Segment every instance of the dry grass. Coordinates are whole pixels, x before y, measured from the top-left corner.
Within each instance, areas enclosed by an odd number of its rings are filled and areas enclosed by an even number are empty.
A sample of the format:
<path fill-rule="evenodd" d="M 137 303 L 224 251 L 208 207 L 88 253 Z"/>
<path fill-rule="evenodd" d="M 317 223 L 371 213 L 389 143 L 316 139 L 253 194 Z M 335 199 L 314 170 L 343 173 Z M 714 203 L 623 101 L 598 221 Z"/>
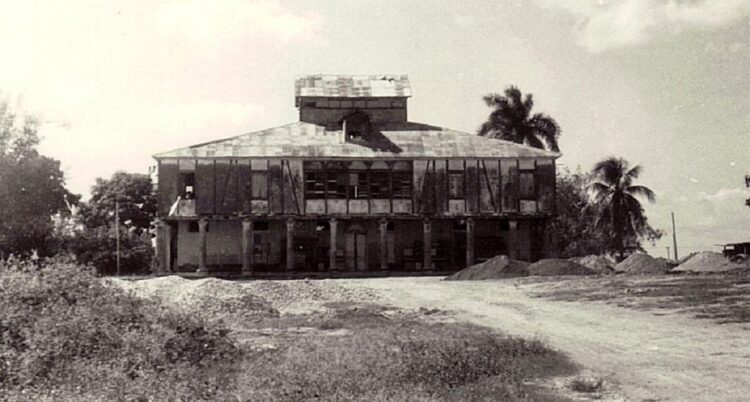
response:
<path fill-rule="evenodd" d="M 360 305 L 354 308 L 339 308 L 327 314 L 316 314 L 276 320 L 277 329 L 284 329 L 278 324 L 285 322 L 292 331 L 298 324 L 311 325 L 317 322 L 318 333 L 301 333 L 297 336 L 268 338 L 275 346 L 268 350 L 250 351 L 243 372 L 248 374 L 238 380 L 238 397 L 243 400 L 294 401 L 323 400 L 398 401 L 404 400 L 445 401 L 505 400 L 510 401 L 542 400 L 559 401 L 564 399 L 527 385 L 528 381 L 575 372 L 576 368 L 566 357 L 539 342 L 503 336 L 477 326 L 429 323 L 420 313 L 404 314 L 374 306 Z M 336 330 L 340 336 L 325 336 L 329 329 Z"/>
<path fill-rule="evenodd" d="M 566 301 L 603 301 L 625 307 L 648 310 L 679 310 L 701 318 L 713 319 L 721 323 L 750 323 L 750 275 L 712 274 L 710 275 L 670 276 L 624 276 L 562 280 L 555 285 L 542 287 L 535 295 Z"/>

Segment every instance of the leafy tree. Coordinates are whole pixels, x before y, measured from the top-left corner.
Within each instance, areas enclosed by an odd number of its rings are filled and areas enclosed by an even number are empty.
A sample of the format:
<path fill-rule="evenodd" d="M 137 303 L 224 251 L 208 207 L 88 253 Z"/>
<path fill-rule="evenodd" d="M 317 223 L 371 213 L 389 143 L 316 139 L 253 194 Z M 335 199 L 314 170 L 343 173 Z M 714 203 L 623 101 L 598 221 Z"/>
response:
<path fill-rule="evenodd" d="M 596 211 L 591 204 L 591 200 L 587 192 L 587 186 L 591 176 L 577 171 L 571 174 L 568 170 L 558 172 L 556 188 L 556 216 L 552 219 L 549 229 L 551 233 L 553 255 L 562 258 L 567 258 L 594 254 L 599 255 L 604 253 L 606 249 L 606 235 L 595 226 Z"/>
<path fill-rule="evenodd" d="M 494 108 L 486 121 L 482 124 L 478 131 L 479 135 L 497 138 L 531 146 L 536 148 L 545 149 L 545 144 L 551 151 L 560 152 L 557 141 L 561 132 L 560 127 L 554 119 L 542 113 L 530 114 L 534 104 L 532 94 L 527 94 L 524 98 L 520 90 L 513 85 L 504 90 L 504 95 L 494 93 L 486 95 L 483 98 L 488 107 Z"/>
<path fill-rule="evenodd" d="M 157 204 L 150 177 L 142 174 L 129 173 L 120 171 L 113 174 L 110 179 L 97 178 L 96 183 L 92 188 L 90 201 L 81 204 L 79 209 L 74 209 L 67 220 L 56 220 L 56 228 L 67 251 L 74 255 L 78 262 L 93 265 L 99 274 L 109 275 L 116 273 L 117 250 L 116 239 L 118 229 L 120 240 L 120 263 L 121 273 L 148 273 L 153 257 L 153 250 L 149 228 L 151 220 L 155 213 Z M 115 221 L 115 199 L 119 204 L 119 226 Z"/>
<path fill-rule="evenodd" d="M 644 197 L 650 202 L 655 202 L 655 195 L 653 191 L 645 186 L 634 184 L 643 169 L 638 165 L 631 167 L 625 159 L 612 156 L 597 162 L 591 172 L 592 180 L 588 187 L 593 195 L 593 206 L 596 212 L 595 224 L 607 237 L 606 246 L 608 250 L 617 254 L 617 258 L 621 260 L 625 255 L 641 248 L 641 239 L 653 240 L 660 238 L 663 233 L 654 229 L 648 224 L 644 209 L 637 197 Z"/>
<path fill-rule="evenodd" d="M 26 116 L 21 123 L 5 101 L 0 101 L 0 207 L 0 257 L 11 253 L 23 256 L 31 254 L 35 250 L 42 255 L 52 254 L 55 248 L 51 238 L 52 228 L 52 215 L 60 211 L 66 211 L 66 201 L 76 203 L 79 197 L 72 194 L 65 188 L 64 174 L 61 170 L 59 161 L 39 154 L 36 149 L 39 142 L 36 119 Z"/>
<path fill-rule="evenodd" d="M 91 192 L 91 198 L 82 210 L 85 220 L 86 226 L 93 228 L 105 226 L 113 221 L 115 214 L 115 201 L 119 201 L 119 210 L 120 224 L 129 230 L 133 230 L 138 234 L 148 230 L 151 221 L 157 210 L 157 202 L 151 179 L 148 175 L 118 171 L 109 179 L 97 178 Z"/>

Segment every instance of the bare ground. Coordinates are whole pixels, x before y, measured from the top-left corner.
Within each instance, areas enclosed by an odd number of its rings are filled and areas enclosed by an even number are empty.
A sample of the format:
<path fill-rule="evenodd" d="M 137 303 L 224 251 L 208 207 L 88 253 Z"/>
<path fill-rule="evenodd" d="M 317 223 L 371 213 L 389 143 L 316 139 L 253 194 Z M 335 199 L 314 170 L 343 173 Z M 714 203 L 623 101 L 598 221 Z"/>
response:
<path fill-rule="evenodd" d="M 747 327 L 742 324 L 719 324 L 715 321 L 698 319 L 689 315 L 665 310 L 646 312 L 595 301 L 564 301 L 535 297 L 547 287 L 554 288 L 557 284 L 555 278 L 540 280 L 517 279 L 473 282 L 446 282 L 436 278 L 379 278 L 375 279 L 334 280 L 335 285 L 378 296 L 381 303 L 404 309 L 435 308 L 453 312 L 455 319 L 498 329 L 514 335 L 536 337 L 569 354 L 571 358 L 608 382 L 616 384 L 628 400 L 689 401 L 746 401 L 750 392 L 750 344 Z"/>

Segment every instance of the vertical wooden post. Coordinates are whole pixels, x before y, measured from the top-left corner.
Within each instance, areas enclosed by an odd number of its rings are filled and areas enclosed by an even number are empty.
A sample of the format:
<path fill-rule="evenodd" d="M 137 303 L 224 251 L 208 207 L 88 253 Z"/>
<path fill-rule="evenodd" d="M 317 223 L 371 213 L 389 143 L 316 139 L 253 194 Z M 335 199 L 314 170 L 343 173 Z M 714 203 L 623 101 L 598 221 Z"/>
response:
<path fill-rule="evenodd" d="M 172 229 L 171 224 L 165 222 L 163 223 L 164 243 L 164 267 L 166 272 L 172 272 L 172 249 L 171 245 L 172 241 Z M 118 260 L 118 276 L 120 270 Z"/>
<path fill-rule="evenodd" d="M 431 226 L 431 222 L 429 218 L 425 218 L 423 222 L 423 239 L 424 247 L 423 265 L 423 269 L 428 270 L 432 269 L 432 258 Z"/>
<path fill-rule="evenodd" d="M 387 232 L 387 220 L 382 218 L 379 222 L 380 236 L 380 269 L 384 271 L 388 269 L 388 255 Z"/>
<path fill-rule="evenodd" d="M 286 236 L 287 240 L 286 245 L 286 269 L 290 271 L 294 269 L 294 219 L 288 219 L 286 223 Z"/>
<path fill-rule="evenodd" d="M 474 249 L 474 227 L 475 223 L 473 218 L 468 218 L 466 221 L 466 266 L 474 265 L 475 256 Z"/>
<path fill-rule="evenodd" d="M 208 222 L 206 218 L 202 218 L 198 221 L 199 229 L 199 234 L 198 238 L 199 244 L 198 272 L 207 272 L 206 257 L 206 235 L 207 237 L 206 231 Z"/>
<path fill-rule="evenodd" d="M 242 272 L 247 273 L 252 271 L 253 261 L 252 262 L 253 254 L 253 250 L 252 239 L 253 235 L 252 230 L 252 221 L 248 219 L 244 219 L 242 222 L 242 249 L 241 253 L 242 263 Z"/>
<path fill-rule="evenodd" d="M 330 230 L 329 258 L 329 270 L 335 270 L 336 268 L 337 239 L 337 221 L 335 218 L 331 218 L 329 222 Z"/>
<path fill-rule="evenodd" d="M 509 258 L 513 259 L 517 259 L 519 257 L 517 247 L 518 238 L 517 228 L 518 220 L 509 220 L 509 237 L 508 254 Z"/>

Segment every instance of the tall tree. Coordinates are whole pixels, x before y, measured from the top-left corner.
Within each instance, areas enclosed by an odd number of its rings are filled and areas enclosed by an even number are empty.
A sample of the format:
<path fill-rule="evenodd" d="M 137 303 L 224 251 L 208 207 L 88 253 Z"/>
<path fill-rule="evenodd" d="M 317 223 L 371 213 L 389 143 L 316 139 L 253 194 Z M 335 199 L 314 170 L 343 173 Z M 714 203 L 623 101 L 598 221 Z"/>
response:
<path fill-rule="evenodd" d="M 550 224 L 549 229 L 551 233 L 553 255 L 562 258 L 603 254 L 607 249 L 607 239 L 606 234 L 597 228 L 595 224 L 597 210 L 591 206 L 591 199 L 587 191 L 587 186 L 590 180 L 590 175 L 579 171 L 572 173 L 565 169 L 558 172 L 556 180 L 556 213 Z"/>
<path fill-rule="evenodd" d="M 648 224 L 645 212 L 637 197 L 642 197 L 651 202 L 655 202 L 655 193 L 647 187 L 635 183 L 642 170 L 639 165 L 630 167 L 629 162 L 624 159 L 611 156 L 596 163 L 591 172 L 592 180 L 588 187 L 593 194 L 596 213 L 596 226 L 604 232 L 609 234 L 609 248 L 617 254 L 618 259 L 623 259 L 627 253 L 640 248 L 640 240 L 644 238 L 660 237 L 660 232 L 655 230 Z"/>
<path fill-rule="evenodd" d="M 119 210 L 120 224 L 127 229 L 133 228 L 139 234 L 148 229 L 157 208 L 157 202 L 151 179 L 148 175 L 118 171 L 109 179 L 96 178 L 96 182 L 91 191 L 91 199 L 84 206 L 82 212 L 85 218 L 86 225 L 90 228 L 104 226 L 113 221 L 115 209 L 115 201 L 119 202 Z"/>
<path fill-rule="evenodd" d="M 479 135 L 497 138 L 531 146 L 536 148 L 545 149 L 545 143 L 548 150 L 559 152 L 558 139 L 561 132 L 560 127 L 554 119 L 542 113 L 531 114 L 534 103 L 532 94 L 528 94 L 524 97 L 519 89 L 513 86 L 506 88 L 503 95 L 495 93 L 485 95 L 483 99 L 487 105 L 493 109 L 488 118 L 481 126 L 478 131 Z"/>
<path fill-rule="evenodd" d="M 54 248 L 50 241 L 52 230 L 52 215 L 59 211 L 67 211 L 66 202 L 76 203 L 79 197 L 72 194 L 65 188 L 64 175 L 60 168 L 60 162 L 39 154 L 36 149 L 39 140 L 36 120 L 27 116 L 20 122 L 6 101 L 0 100 L 0 258 L 10 253 L 21 255 L 28 255 L 34 250 L 43 255 L 52 253 Z"/>

